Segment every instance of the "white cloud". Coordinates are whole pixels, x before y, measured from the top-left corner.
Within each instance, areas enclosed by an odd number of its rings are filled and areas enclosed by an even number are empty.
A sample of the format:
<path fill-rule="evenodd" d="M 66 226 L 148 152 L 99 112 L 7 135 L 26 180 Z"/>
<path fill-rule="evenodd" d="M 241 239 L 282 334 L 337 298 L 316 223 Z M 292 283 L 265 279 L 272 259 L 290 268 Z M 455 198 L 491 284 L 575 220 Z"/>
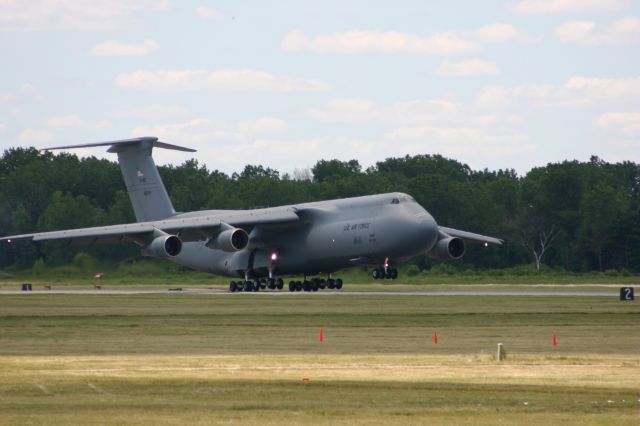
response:
<path fill-rule="evenodd" d="M 284 121 L 278 118 L 272 117 L 263 117 L 253 120 L 237 122 L 237 127 L 238 131 L 247 135 L 252 135 L 274 133 L 280 133 L 286 131 L 288 127 Z"/>
<path fill-rule="evenodd" d="M 261 117 L 256 119 L 236 122 L 228 122 L 203 118 L 196 118 L 185 122 L 135 127 L 132 133 L 133 136 L 152 135 L 168 141 L 180 141 L 180 143 L 197 145 L 215 143 L 225 144 L 249 140 L 259 135 L 278 133 L 286 131 L 288 127 L 284 121 L 275 117 Z"/>
<path fill-rule="evenodd" d="M 353 124 L 388 125 L 442 122 L 454 119 L 458 113 L 458 105 L 451 101 L 440 99 L 415 100 L 399 102 L 388 105 L 378 105 L 369 99 L 357 98 L 339 98 L 330 101 L 327 105 L 321 108 L 314 108 L 309 110 L 304 114 L 309 118 L 320 121 Z"/>
<path fill-rule="evenodd" d="M 113 40 L 111 40 L 96 45 L 90 49 L 89 53 L 94 56 L 144 56 L 154 51 L 158 48 L 158 43 L 153 40 L 146 40 L 138 44 L 128 44 Z"/>
<path fill-rule="evenodd" d="M 595 23 L 591 21 L 572 21 L 566 22 L 558 26 L 554 30 L 554 34 L 556 38 L 563 43 L 575 43 L 593 46 L 620 45 L 624 45 L 640 43 L 640 18 L 636 17 L 626 17 L 605 26 L 599 26 Z"/>
<path fill-rule="evenodd" d="M 508 9 L 515 13 L 529 15 L 558 14 L 565 14 L 589 12 L 597 13 L 598 12 L 612 12 L 627 9 L 631 6 L 631 0 L 522 0 L 508 5 Z"/>
<path fill-rule="evenodd" d="M 200 90 L 278 92 L 297 92 L 320 91 L 328 90 L 331 86 L 324 81 L 313 79 L 307 79 L 289 76 L 279 76 L 260 71 L 245 69 L 222 69 L 217 71 L 195 70 L 179 70 L 137 71 L 130 73 L 123 73 L 118 76 L 115 82 L 116 87 L 130 89 L 158 91 L 191 91 Z"/>
<path fill-rule="evenodd" d="M 485 26 L 476 31 L 475 35 L 478 41 L 486 43 L 496 42 L 500 42 L 517 39 L 523 37 L 515 26 L 508 24 L 495 24 L 493 25 Z"/>
<path fill-rule="evenodd" d="M 0 92 L 0 104 L 5 103 L 10 103 L 14 101 L 33 99 L 42 100 L 43 96 L 41 95 L 39 89 L 35 85 L 28 83 L 24 83 L 17 89 L 12 91 L 4 92 Z"/>
<path fill-rule="evenodd" d="M 209 7 L 205 7 L 204 6 L 196 8 L 196 13 L 198 17 L 204 20 L 214 20 L 222 18 L 223 14 L 219 11 L 215 9 Z"/>
<path fill-rule="evenodd" d="M 246 150 L 239 148 L 253 146 L 266 135 L 283 134 L 288 128 L 287 124 L 281 119 L 274 117 L 261 117 L 256 119 L 236 122 L 230 122 L 200 118 L 178 123 L 136 127 L 132 132 L 131 136 L 150 135 L 155 136 L 164 141 L 190 147 L 198 150 L 197 156 L 207 163 L 211 169 L 222 169 L 226 171 L 239 170 L 247 163 L 269 165 L 262 156 L 269 152 L 267 146 L 245 155 Z M 175 164 L 175 154 L 165 150 L 159 150 L 153 154 L 160 164 L 170 163 Z M 281 159 L 283 162 L 289 160 L 286 151 Z"/>
<path fill-rule="evenodd" d="M 500 23 L 482 27 L 478 31 L 462 32 L 445 32 L 428 35 L 422 35 L 392 31 L 353 30 L 349 31 L 321 34 L 311 37 L 300 31 L 290 31 L 281 42 L 281 48 L 286 51 L 293 52 L 334 53 L 345 54 L 378 53 L 391 54 L 421 54 L 446 56 L 453 55 L 466 54 L 479 50 L 482 44 L 502 42 L 513 40 L 528 42 L 532 40 L 525 36 L 513 25 Z"/>
<path fill-rule="evenodd" d="M 38 94 L 39 93 L 39 89 L 34 85 L 29 83 L 24 83 L 20 88 L 18 92 L 20 95 L 27 96 L 34 96 Z"/>
<path fill-rule="evenodd" d="M 287 34 L 281 43 L 281 49 L 290 52 L 342 53 L 399 53 L 449 55 L 467 53 L 477 50 L 479 46 L 474 42 L 466 39 L 459 35 L 452 33 L 442 33 L 426 36 L 390 31 L 385 32 L 369 31 L 359 31 L 355 30 L 345 32 L 322 34 L 310 38 L 300 31 L 293 31 Z"/>
<path fill-rule="evenodd" d="M 475 58 L 477 59 L 468 59 L 456 61 L 451 61 L 447 59 L 443 60 L 438 68 L 435 72 L 436 75 L 461 77 L 472 76 L 485 76 L 500 75 L 500 70 L 496 65 L 486 60 Z"/>
<path fill-rule="evenodd" d="M 31 0 L 27 1 L 13 0 L 1 0 L 0 5 L 0 30 L 5 31 L 108 31 L 130 29 L 139 25 L 138 14 L 145 10 L 156 10 L 167 9 L 170 5 L 170 0 L 113 0 L 97 3 L 92 0 Z"/>
<path fill-rule="evenodd" d="M 188 111 L 184 106 L 178 105 L 172 105 L 154 104 L 152 105 L 148 105 L 132 107 L 124 107 L 116 110 L 110 115 L 116 118 L 127 119 L 156 120 L 183 116 L 187 115 Z"/>
<path fill-rule="evenodd" d="M 532 105 L 550 107 L 605 107 L 614 105 L 621 108 L 637 108 L 637 100 L 640 95 L 640 77 L 620 78 L 593 78 L 578 76 L 570 77 L 563 85 L 539 84 L 525 84 L 512 88 L 488 87 L 479 92 L 475 101 L 478 106 L 500 108 L 512 108 L 515 101 L 525 101 Z"/>
<path fill-rule="evenodd" d="M 49 128 L 56 129 L 101 129 L 109 127 L 110 123 L 106 120 L 88 121 L 81 118 L 75 114 L 53 116 L 46 119 L 44 125 Z"/>
<path fill-rule="evenodd" d="M 602 114 L 596 119 L 595 123 L 597 127 L 610 131 L 619 132 L 627 136 L 636 138 L 636 142 L 638 145 L 640 142 L 637 138 L 640 138 L 640 112 L 608 112 L 603 114 Z"/>
<path fill-rule="evenodd" d="M 406 152 L 421 153 L 437 153 L 463 161 L 478 164 L 478 161 L 485 161 L 497 156 L 501 158 L 512 156 L 519 156 L 536 152 L 539 146 L 530 142 L 528 136 L 523 133 L 507 129 L 496 129 L 468 127 L 413 126 L 393 129 L 386 133 L 385 139 L 391 142 L 395 145 L 400 144 Z"/>
<path fill-rule="evenodd" d="M 24 145 L 37 145 L 48 142 L 53 140 L 53 135 L 46 130 L 42 130 L 27 128 L 20 133 L 17 138 L 19 144 Z"/>

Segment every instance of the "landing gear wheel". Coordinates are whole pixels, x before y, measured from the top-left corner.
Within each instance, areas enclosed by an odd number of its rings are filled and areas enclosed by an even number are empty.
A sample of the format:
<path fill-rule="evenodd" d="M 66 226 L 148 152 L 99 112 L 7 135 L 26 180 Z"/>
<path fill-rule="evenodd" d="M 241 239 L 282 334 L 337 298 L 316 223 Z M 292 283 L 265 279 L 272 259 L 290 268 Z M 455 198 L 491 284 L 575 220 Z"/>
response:
<path fill-rule="evenodd" d="M 244 286 L 244 290 L 245 292 L 249 292 L 253 291 L 253 282 L 251 281 L 245 281 Z"/>
<path fill-rule="evenodd" d="M 298 281 L 296 282 L 296 286 L 295 288 L 297 292 L 302 291 L 303 287 L 303 286 L 302 282 Z"/>
<path fill-rule="evenodd" d="M 302 285 L 305 292 L 307 292 L 311 291 L 311 284 L 310 282 L 305 280 Z"/>
<path fill-rule="evenodd" d="M 232 292 L 232 293 L 237 291 L 237 285 L 235 281 L 231 281 L 229 287 L 230 292 Z"/>
<path fill-rule="evenodd" d="M 335 285 L 335 280 L 331 279 L 328 279 L 326 284 L 328 289 L 334 289 Z"/>
<path fill-rule="evenodd" d="M 339 278 L 335 280 L 335 288 L 339 290 L 340 289 L 342 288 L 343 284 L 343 280 Z"/>
<path fill-rule="evenodd" d="M 398 278 L 398 270 L 394 268 L 392 269 L 391 270 L 391 279 L 395 280 L 396 279 Z"/>
<path fill-rule="evenodd" d="M 284 281 L 280 278 L 278 279 L 277 279 L 275 284 L 277 289 L 280 290 L 282 290 L 284 286 Z"/>
<path fill-rule="evenodd" d="M 372 273 L 372 275 L 373 279 L 378 280 L 376 279 L 380 279 L 379 272 L 379 270 L 378 269 L 374 269 Z"/>
<path fill-rule="evenodd" d="M 316 292 L 319 290 L 320 286 L 319 280 L 318 279 L 314 279 L 311 284 L 311 290 L 315 292 Z"/>
<path fill-rule="evenodd" d="M 288 285 L 288 288 L 290 292 L 292 292 L 296 291 L 296 283 L 294 281 L 290 281 Z"/>
<path fill-rule="evenodd" d="M 319 288 L 321 289 L 325 289 L 326 287 L 326 280 L 322 279 L 320 279 L 319 282 Z"/>

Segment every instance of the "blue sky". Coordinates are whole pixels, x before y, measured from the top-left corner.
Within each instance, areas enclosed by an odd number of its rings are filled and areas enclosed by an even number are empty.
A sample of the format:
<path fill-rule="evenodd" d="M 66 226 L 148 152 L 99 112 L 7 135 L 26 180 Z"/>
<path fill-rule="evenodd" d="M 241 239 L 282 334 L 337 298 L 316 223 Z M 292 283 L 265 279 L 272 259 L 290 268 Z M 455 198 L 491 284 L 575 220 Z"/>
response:
<path fill-rule="evenodd" d="M 199 149 L 195 157 L 209 168 L 229 173 L 241 170 L 245 164 L 261 164 L 286 172 L 313 166 L 320 159 L 357 159 L 364 167 L 388 157 L 421 154 L 441 154 L 480 169 L 516 169 L 521 175 L 536 166 L 568 159 L 586 160 L 593 154 L 609 161 L 640 161 L 640 4 L 631 0 L 594 0 L 408 1 L 351 1 L 347 2 L 114 0 L 102 3 L 88 0 L 0 0 L 0 47 L 3 59 L 0 86 L 0 149 L 18 146 L 46 147 L 154 134 L 164 141 Z M 187 154 L 156 150 L 156 162 L 179 164 L 191 156 Z M 80 155 L 107 156 L 101 148 L 78 151 Z"/>

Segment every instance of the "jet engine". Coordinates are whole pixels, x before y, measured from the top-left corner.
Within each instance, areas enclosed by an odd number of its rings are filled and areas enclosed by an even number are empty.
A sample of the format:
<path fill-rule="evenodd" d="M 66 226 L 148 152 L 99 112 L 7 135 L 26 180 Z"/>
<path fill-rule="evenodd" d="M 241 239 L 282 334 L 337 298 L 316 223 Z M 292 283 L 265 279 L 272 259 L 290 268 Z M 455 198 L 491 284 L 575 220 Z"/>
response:
<path fill-rule="evenodd" d="M 441 239 L 437 242 L 435 247 L 428 253 L 433 257 L 443 260 L 460 259 L 464 255 L 465 251 L 465 245 L 463 240 L 459 238 L 455 237 L 447 237 Z"/>
<path fill-rule="evenodd" d="M 246 248 L 249 242 L 249 236 L 245 230 L 238 228 L 231 228 L 220 233 L 217 237 L 213 238 L 207 243 L 207 247 L 214 249 L 219 249 L 228 252 L 234 252 L 242 250 Z"/>
<path fill-rule="evenodd" d="M 143 254 L 156 257 L 175 257 L 181 252 L 182 246 L 182 242 L 179 237 L 172 235 L 163 235 L 157 237 L 148 245 L 143 248 Z"/>

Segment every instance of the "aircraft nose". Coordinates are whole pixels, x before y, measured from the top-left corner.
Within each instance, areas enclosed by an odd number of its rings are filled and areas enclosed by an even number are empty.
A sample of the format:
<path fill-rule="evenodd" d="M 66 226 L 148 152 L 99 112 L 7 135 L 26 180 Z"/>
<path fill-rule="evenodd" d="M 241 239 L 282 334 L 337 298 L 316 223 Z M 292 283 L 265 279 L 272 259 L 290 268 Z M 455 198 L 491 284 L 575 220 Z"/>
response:
<path fill-rule="evenodd" d="M 428 251 L 434 246 L 437 241 L 438 237 L 438 226 L 432 216 L 428 214 L 423 216 L 420 225 L 420 232 L 425 246 Z"/>

